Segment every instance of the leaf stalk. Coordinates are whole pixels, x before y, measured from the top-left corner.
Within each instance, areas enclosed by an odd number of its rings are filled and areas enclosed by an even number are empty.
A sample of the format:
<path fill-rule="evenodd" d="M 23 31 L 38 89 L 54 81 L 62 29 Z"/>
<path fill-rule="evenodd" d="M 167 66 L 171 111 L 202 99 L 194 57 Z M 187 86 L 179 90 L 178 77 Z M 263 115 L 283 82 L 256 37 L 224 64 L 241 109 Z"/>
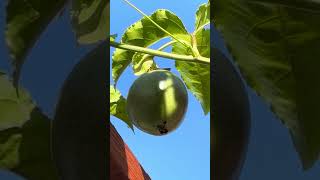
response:
<path fill-rule="evenodd" d="M 208 58 L 200 56 L 196 57 L 189 55 L 182 55 L 170 53 L 165 52 L 148 48 L 121 43 L 116 42 L 114 41 L 110 41 L 110 46 L 121 49 L 137 52 L 148 54 L 155 56 L 157 56 L 174 60 L 184 61 L 188 62 L 192 62 L 204 64 L 210 64 L 210 58 Z"/>

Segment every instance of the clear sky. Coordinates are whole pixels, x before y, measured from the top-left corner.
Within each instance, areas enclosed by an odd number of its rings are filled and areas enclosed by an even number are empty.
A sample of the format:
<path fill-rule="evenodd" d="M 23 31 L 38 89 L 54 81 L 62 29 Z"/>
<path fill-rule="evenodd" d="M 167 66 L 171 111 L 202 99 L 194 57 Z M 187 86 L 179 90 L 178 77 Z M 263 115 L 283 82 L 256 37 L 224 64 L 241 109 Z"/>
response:
<path fill-rule="evenodd" d="M 210 115 L 205 116 L 198 101 L 189 92 L 189 104 L 188 111 L 182 124 L 177 130 L 165 136 L 159 137 L 146 134 L 135 128 L 135 134 L 122 122 L 115 118 L 111 118 L 112 122 L 124 140 L 128 145 L 149 175 L 154 180 L 210 180 Z M 195 17 L 195 13 L 199 5 L 208 1 L 204 0 L 189 0 L 145 1 L 131 0 L 132 3 L 149 15 L 157 9 L 167 9 L 179 16 L 190 33 L 194 30 Z M 122 34 L 127 27 L 142 18 L 141 15 L 122 0 L 111 0 L 111 34 L 118 34 L 118 40 L 121 38 Z M 129 67 L 120 79 L 117 85 L 121 92 L 126 97 L 131 84 L 136 78 L 133 74 L 131 67 Z M 169 67 L 174 68 L 174 63 L 170 60 L 160 58 L 155 61 L 162 67 Z M 173 73 L 178 73 L 174 69 Z"/>

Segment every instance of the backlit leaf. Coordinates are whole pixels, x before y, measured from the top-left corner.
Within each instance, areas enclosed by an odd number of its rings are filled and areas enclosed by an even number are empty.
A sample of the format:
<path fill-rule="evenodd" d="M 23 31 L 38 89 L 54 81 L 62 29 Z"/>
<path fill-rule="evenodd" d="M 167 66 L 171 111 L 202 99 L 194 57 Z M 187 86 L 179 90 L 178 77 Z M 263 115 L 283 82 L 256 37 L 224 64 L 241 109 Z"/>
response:
<path fill-rule="evenodd" d="M 176 61 L 175 65 L 188 89 L 189 89 L 198 100 L 201 104 L 204 112 L 206 115 L 210 110 L 210 65 L 206 65 L 192 62 L 188 62 Z M 201 55 L 205 57 L 210 57 L 210 29 L 203 29 L 196 34 L 197 47 Z M 187 54 L 191 55 L 191 51 L 190 51 L 180 44 L 176 43 L 173 46 L 172 52 L 178 54 Z M 191 41 L 191 37 L 190 39 L 189 41 Z"/>
<path fill-rule="evenodd" d="M 223 1 L 215 1 L 213 6 L 214 20 L 215 25 L 222 34 L 233 57 L 249 85 L 253 89 L 269 104 L 271 109 L 280 120 L 289 128 L 293 141 L 302 161 L 304 169 L 310 168 L 319 159 L 320 151 L 320 145 L 319 141 L 320 137 L 320 116 L 319 112 L 320 92 L 320 74 L 318 68 L 320 65 L 320 40 L 320 2 L 306 0 L 296 1 L 282 0 L 284 1 L 268 0 L 225 0 Z"/>
<path fill-rule="evenodd" d="M 127 44 L 134 45 L 142 47 L 147 47 L 159 41 L 164 38 L 168 37 L 168 35 L 155 26 L 150 20 L 144 17 L 132 25 L 127 29 L 122 37 L 121 43 L 125 43 Z M 173 35 L 179 35 L 183 34 L 184 35 L 188 34 L 183 24 L 179 18 L 171 12 L 167 10 L 161 9 L 153 13 L 150 18 L 167 31 Z M 113 62 L 112 63 L 112 76 L 115 82 L 116 83 L 122 73 L 127 67 L 131 62 L 134 55 L 134 52 L 121 49 L 116 49 L 112 57 Z"/>
<path fill-rule="evenodd" d="M 195 26 L 195 30 L 198 30 L 199 28 L 203 28 L 203 26 L 208 25 L 206 24 L 210 23 L 210 1 L 209 3 L 203 4 L 200 6 L 196 13 L 196 19 Z"/>
<path fill-rule="evenodd" d="M 121 95 L 120 91 L 114 88 L 114 86 L 110 85 L 110 114 L 116 117 L 124 122 L 133 130 L 133 125 L 131 121 L 129 119 L 126 109 L 126 99 Z"/>

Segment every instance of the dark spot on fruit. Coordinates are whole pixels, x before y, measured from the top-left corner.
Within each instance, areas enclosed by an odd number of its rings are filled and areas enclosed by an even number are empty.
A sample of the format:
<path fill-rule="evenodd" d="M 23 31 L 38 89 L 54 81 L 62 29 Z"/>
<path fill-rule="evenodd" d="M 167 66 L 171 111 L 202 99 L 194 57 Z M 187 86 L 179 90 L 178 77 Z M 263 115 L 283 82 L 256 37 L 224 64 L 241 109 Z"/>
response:
<path fill-rule="evenodd" d="M 160 134 L 167 134 L 168 132 L 168 130 L 166 129 L 159 129 Z"/>
<path fill-rule="evenodd" d="M 157 125 L 157 128 L 160 134 L 163 135 L 168 133 L 168 131 L 166 127 L 166 123 L 168 122 L 164 121 L 163 120 L 163 124 Z"/>

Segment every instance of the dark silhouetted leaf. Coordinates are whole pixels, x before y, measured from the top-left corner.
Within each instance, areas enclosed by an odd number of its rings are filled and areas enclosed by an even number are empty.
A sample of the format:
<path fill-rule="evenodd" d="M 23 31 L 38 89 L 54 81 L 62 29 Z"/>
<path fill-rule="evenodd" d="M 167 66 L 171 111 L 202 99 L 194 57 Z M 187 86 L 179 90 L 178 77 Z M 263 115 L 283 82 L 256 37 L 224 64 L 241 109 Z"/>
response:
<path fill-rule="evenodd" d="M 33 103 L 29 94 L 24 91 L 21 91 L 18 99 L 16 92 L 15 94 L 15 89 L 12 85 L 12 83 L 5 74 L 0 75 L 0 131 L 3 130 L 10 128 L 18 127 L 22 127 L 25 122 L 30 119 L 30 112 L 34 107 L 35 105 Z"/>
<path fill-rule="evenodd" d="M 214 22 L 217 29 L 221 31 L 230 51 L 249 85 L 270 105 L 271 109 L 282 121 L 289 129 L 294 143 L 302 161 L 304 169 L 310 168 L 318 160 L 320 152 L 320 145 L 319 141 L 320 137 L 320 116 L 319 112 L 320 92 L 320 72 L 318 68 L 320 65 L 320 40 L 320 2 L 304 0 L 298 1 L 282 0 L 284 1 L 270 0 L 225 0 L 221 1 L 216 1 L 213 5 Z"/>
<path fill-rule="evenodd" d="M 72 7 L 72 16 L 71 14 L 73 28 L 75 32 L 77 39 L 80 44 L 90 44 L 107 39 L 109 35 L 110 20 L 109 19 L 109 0 L 73 0 Z"/>
<path fill-rule="evenodd" d="M 50 127 L 51 121 L 44 115 L 43 115 L 39 109 L 35 108 L 31 114 L 31 120 L 27 121 L 21 130 L 20 134 L 14 135 L 16 136 L 21 135 L 21 142 L 19 146 L 19 164 L 11 170 L 30 180 L 57 180 L 59 179 L 55 170 L 56 170 L 52 159 L 51 152 L 51 144 Z"/>
<path fill-rule="evenodd" d="M 44 115 L 41 112 L 34 104 L 26 92 L 22 89 L 19 99 L 15 93 L 15 89 L 5 75 L 0 75 L 0 100 L 1 104 L 0 113 L 0 168 L 3 169 L 9 170 L 29 180 L 58 180 L 51 157 L 50 138 L 50 120 Z"/>
<path fill-rule="evenodd" d="M 15 87 L 17 87 L 22 66 L 29 52 L 39 38 L 41 34 L 52 20 L 63 8 L 67 0 L 48 0 L 50 1 L 42 0 L 9 0 L 6 10 L 6 30 L 5 32 L 7 45 L 9 49 L 14 69 L 14 75 L 13 73 Z"/>

